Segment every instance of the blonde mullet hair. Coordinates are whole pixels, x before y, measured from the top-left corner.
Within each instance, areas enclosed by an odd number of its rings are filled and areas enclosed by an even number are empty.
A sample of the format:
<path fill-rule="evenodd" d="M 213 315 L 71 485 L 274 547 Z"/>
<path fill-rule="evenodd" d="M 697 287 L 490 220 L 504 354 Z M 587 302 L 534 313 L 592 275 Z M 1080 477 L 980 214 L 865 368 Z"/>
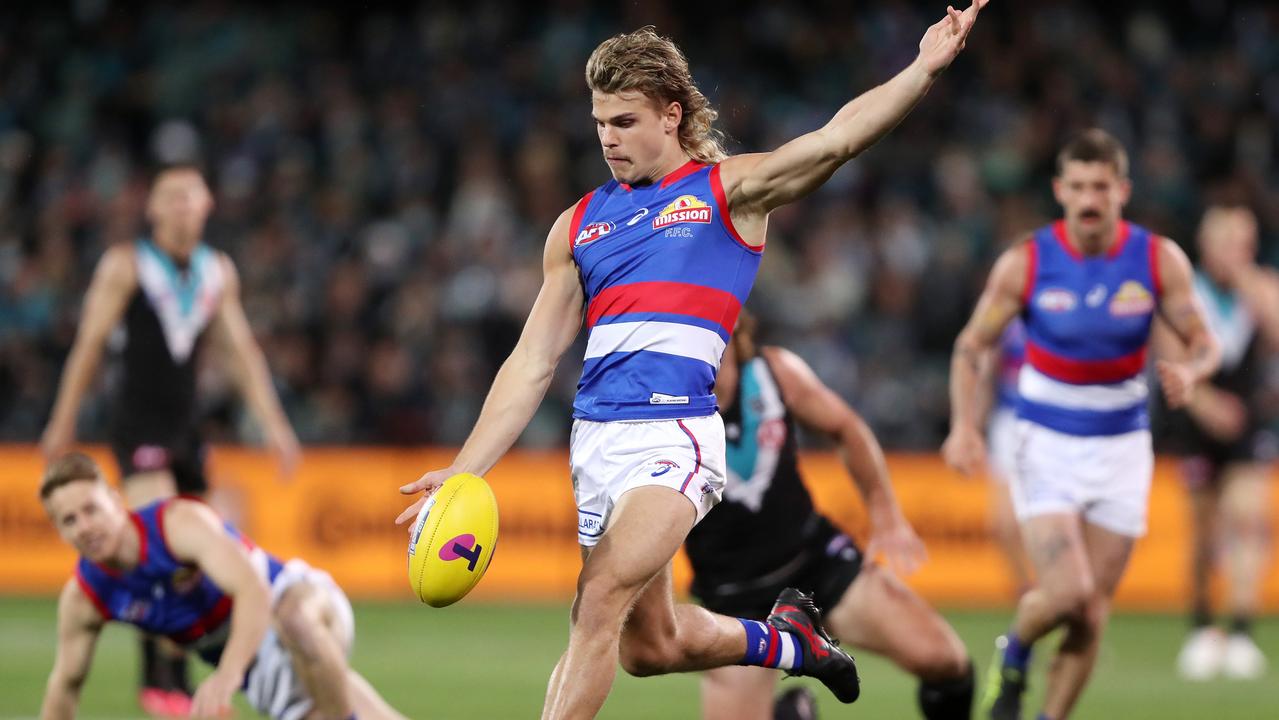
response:
<path fill-rule="evenodd" d="M 645 26 L 633 32 L 617 35 L 602 42 L 592 53 L 587 62 L 585 73 L 587 85 L 591 91 L 609 94 L 637 91 L 664 106 L 673 101 L 679 103 L 683 111 L 678 133 L 679 144 L 690 157 L 701 162 L 713 164 L 725 159 L 727 154 L 723 147 L 724 134 L 712 126 L 719 114 L 693 82 L 685 56 L 671 39 L 659 36 L 653 26 Z"/>

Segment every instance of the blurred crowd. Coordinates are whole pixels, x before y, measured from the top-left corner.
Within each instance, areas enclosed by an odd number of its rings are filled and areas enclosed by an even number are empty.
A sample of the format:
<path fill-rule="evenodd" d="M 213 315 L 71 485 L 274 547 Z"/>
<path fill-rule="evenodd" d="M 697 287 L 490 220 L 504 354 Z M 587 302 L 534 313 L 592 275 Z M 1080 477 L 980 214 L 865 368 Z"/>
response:
<path fill-rule="evenodd" d="M 93 265 L 106 247 L 146 233 L 142 211 L 151 165 L 195 157 L 206 167 L 218 203 L 206 239 L 232 256 L 241 271 L 244 303 L 300 439 L 309 443 L 459 443 L 472 425 L 495 370 L 514 343 L 539 286 L 544 236 L 559 212 L 608 177 L 590 119 L 582 65 L 596 42 L 650 22 L 681 44 L 735 151 L 770 149 L 825 122 L 845 101 L 887 78 L 913 59 L 922 30 L 945 12 L 940 2 L 700 3 L 696 11 L 673 1 L 653 0 L 606 10 L 584 0 L 539 3 L 431 2 L 415 10 L 305 6 L 262 8 L 230 2 L 144 3 L 80 0 L 0 13 L 0 112 L 0 440 L 34 441 L 47 417 Z M 1198 216 L 1209 201 L 1245 202 L 1260 213 L 1264 259 L 1279 260 L 1279 5 L 1212 0 L 1143 4 L 1022 0 L 991 3 L 965 53 L 903 125 L 807 200 L 774 212 L 754 304 L 767 340 L 791 346 L 863 413 L 891 449 L 936 449 L 947 427 L 946 379 L 950 347 L 998 250 L 1055 214 L 1049 186 L 1056 149 L 1072 132 L 1095 123 L 1115 133 L 1130 150 L 1135 191 L 1129 216 L 1192 247 Z M 579 341 L 562 362 L 554 386 L 522 442 L 532 446 L 564 445 L 583 347 Z M 251 440 L 255 431 L 213 362 L 200 374 L 206 429 L 214 440 Z M 114 374 L 108 366 L 81 416 L 81 438 L 101 438 Z"/>

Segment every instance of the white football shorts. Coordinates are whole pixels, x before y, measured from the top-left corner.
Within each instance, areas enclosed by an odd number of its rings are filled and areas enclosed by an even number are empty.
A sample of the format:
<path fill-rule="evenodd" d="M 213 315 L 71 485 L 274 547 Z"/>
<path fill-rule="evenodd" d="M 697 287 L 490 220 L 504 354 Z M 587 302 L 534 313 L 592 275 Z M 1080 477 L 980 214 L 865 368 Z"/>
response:
<path fill-rule="evenodd" d="M 1037 515 L 1065 512 L 1078 514 L 1087 522 L 1122 535 L 1139 537 L 1145 534 L 1154 459 L 1150 431 L 1142 430 L 1107 436 L 1079 436 L 1064 434 L 1026 420 L 1018 420 L 1017 428 L 1016 472 L 1009 483 L 1014 510 L 1020 522 Z"/>
<path fill-rule="evenodd" d="M 1002 405 L 991 413 L 987 428 L 987 443 L 989 474 L 993 480 L 1006 485 L 1016 469 L 1015 461 L 1018 441 L 1016 409 Z"/>
<path fill-rule="evenodd" d="M 570 465 L 579 517 L 579 544 L 592 548 L 605 532 L 613 508 L 625 492 L 636 487 L 654 485 L 672 488 L 687 497 L 696 510 L 698 523 L 720 500 L 726 480 L 726 449 L 723 421 L 717 413 L 707 416 L 675 420 L 598 422 L 578 419 L 574 421 L 570 441 Z"/>
<path fill-rule="evenodd" d="M 269 628 L 247 673 L 243 689 L 247 700 L 259 712 L 275 720 L 303 720 L 311 711 L 313 703 L 301 679 L 295 671 L 290 654 L 274 628 Z M 339 619 L 341 641 L 345 650 L 349 653 L 354 639 L 354 618 L 350 602 L 328 573 L 311 567 L 302 560 L 293 559 L 288 561 L 271 585 L 271 601 L 273 605 L 278 602 L 288 588 L 303 581 L 313 584 L 326 594 Z"/>

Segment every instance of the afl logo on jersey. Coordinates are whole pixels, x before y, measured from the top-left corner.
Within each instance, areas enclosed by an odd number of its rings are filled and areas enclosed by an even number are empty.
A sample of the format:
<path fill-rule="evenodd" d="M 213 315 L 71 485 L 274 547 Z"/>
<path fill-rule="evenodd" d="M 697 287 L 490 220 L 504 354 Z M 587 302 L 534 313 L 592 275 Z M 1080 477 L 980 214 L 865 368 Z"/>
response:
<path fill-rule="evenodd" d="M 1040 292 L 1035 299 L 1035 304 L 1038 309 L 1048 312 L 1068 312 L 1074 309 L 1078 302 L 1076 294 L 1064 288 L 1049 288 Z"/>
<path fill-rule="evenodd" d="M 1112 316 L 1120 317 L 1146 314 L 1154 310 L 1154 298 L 1144 285 L 1134 280 L 1130 280 L 1123 283 L 1112 299 L 1109 305 L 1109 311 Z"/>
<path fill-rule="evenodd" d="M 660 229 L 674 224 L 690 222 L 695 223 L 709 223 L 711 219 L 711 209 L 709 205 L 693 195 L 682 195 L 665 207 L 652 221 L 652 229 Z"/>
<path fill-rule="evenodd" d="M 612 232 L 615 226 L 613 222 L 598 222 L 585 226 L 579 233 L 575 239 L 574 244 L 576 246 L 584 245 L 594 241 Z"/>

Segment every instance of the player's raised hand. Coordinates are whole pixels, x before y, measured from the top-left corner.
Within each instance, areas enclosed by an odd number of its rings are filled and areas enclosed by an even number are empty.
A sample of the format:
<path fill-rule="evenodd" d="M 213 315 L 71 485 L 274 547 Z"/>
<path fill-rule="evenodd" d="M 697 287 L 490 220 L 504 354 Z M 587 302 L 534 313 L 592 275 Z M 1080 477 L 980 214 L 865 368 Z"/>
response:
<path fill-rule="evenodd" d="M 1161 386 L 1170 409 L 1179 409 L 1189 403 L 1195 384 L 1196 377 L 1194 371 L 1184 363 L 1164 360 L 1158 360 L 1156 366 Z"/>
<path fill-rule="evenodd" d="M 970 6 L 961 13 L 951 6 L 947 6 L 947 15 L 928 29 L 920 43 L 919 61 L 925 71 L 934 76 L 947 67 L 964 47 L 969 33 L 976 21 L 978 13 L 990 0 L 972 0 Z"/>
<path fill-rule="evenodd" d="M 450 477 L 457 473 L 454 470 L 448 468 L 428 472 L 415 481 L 400 487 L 400 493 L 409 495 L 419 492 L 425 493 L 398 516 L 395 521 L 397 525 L 402 524 L 415 517 L 422 506 L 439 487 Z"/>
<path fill-rule="evenodd" d="M 923 542 L 918 536 L 911 525 L 899 514 L 892 520 L 884 524 L 872 523 L 870 539 L 867 545 L 867 556 L 873 559 L 880 555 L 888 567 L 900 576 L 905 576 L 915 573 L 927 560 L 927 553 Z"/>
<path fill-rule="evenodd" d="M 952 428 L 941 449 L 942 456 L 947 465 L 965 475 L 973 475 L 980 471 L 985 464 L 986 456 L 985 442 L 980 433 L 976 429 L 966 425 L 959 425 Z"/>
<path fill-rule="evenodd" d="M 278 459 L 282 479 L 291 479 L 296 470 L 301 458 L 301 450 L 299 442 L 291 427 L 286 424 L 281 427 L 272 428 L 268 433 L 268 443 Z"/>

